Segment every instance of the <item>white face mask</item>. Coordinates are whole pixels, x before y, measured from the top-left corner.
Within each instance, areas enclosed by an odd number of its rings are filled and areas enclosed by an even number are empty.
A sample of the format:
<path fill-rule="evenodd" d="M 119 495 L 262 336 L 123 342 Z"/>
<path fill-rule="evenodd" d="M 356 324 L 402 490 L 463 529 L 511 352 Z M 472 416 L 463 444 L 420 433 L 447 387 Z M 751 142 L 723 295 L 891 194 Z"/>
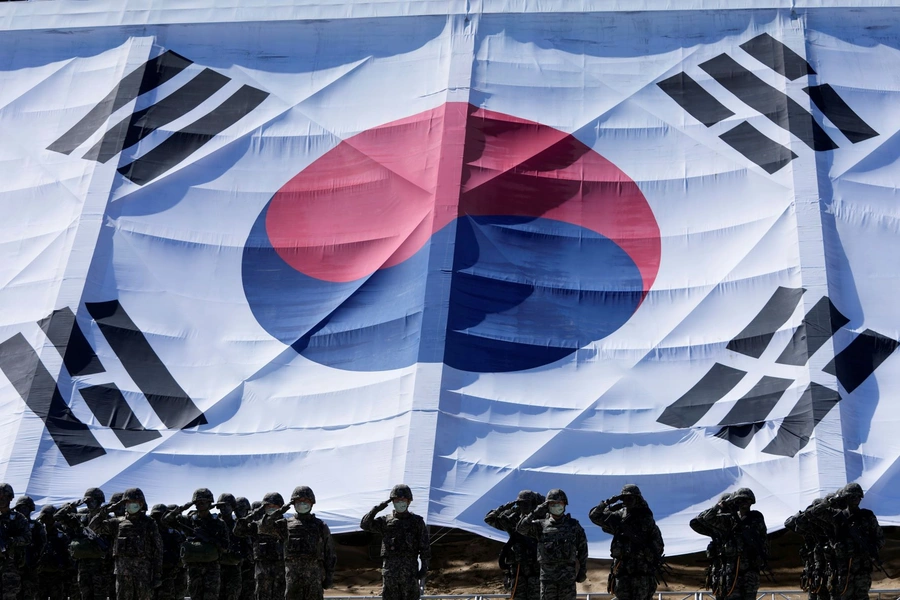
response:
<path fill-rule="evenodd" d="M 552 515 L 556 516 L 560 516 L 564 513 L 566 508 L 564 504 L 560 504 L 556 505 L 552 505 L 549 507 L 549 511 Z"/>
<path fill-rule="evenodd" d="M 393 506 L 395 511 L 401 513 L 405 512 L 407 510 L 409 503 L 404 500 L 393 501 Z"/>
<path fill-rule="evenodd" d="M 294 507 L 297 514 L 307 514 L 310 512 L 312 505 L 306 502 L 299 502 L 294 504 Z"/>
<path fill-rule="evenodd" d="M 270 516 L 279 510 L 276 508 L 267 508 L 266 510 L 265 508 L 265 513 Z"/>
<path fill-rule="evenodd" d="M 138 513 L 141 509 L 141 503 L 127 503 L 125 507 L 126 511 L 130 514 L 134 514 Z"/>

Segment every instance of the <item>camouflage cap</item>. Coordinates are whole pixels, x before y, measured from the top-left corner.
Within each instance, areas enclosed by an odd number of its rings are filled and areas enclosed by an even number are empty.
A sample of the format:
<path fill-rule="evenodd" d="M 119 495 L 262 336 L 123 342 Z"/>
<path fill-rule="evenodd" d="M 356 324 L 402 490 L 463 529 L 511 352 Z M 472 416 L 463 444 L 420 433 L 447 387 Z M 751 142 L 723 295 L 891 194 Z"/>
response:
<path fill-rule="evenodd" d="M 283 496 L 277 492 L 268 492 L 263 497 L 263 504 L 271 504 L 279 506 L 284 506 L 284 501 Z"/>
<path fill-rule="evenodd" d="M 218 498 L 217 503 L 227 505 L 233 509 L 236 504 L 236 499 L 232 494 L 228 493 L 221 493 Z"/>
<path fill-rule="evenodd" d="M 562 502 L 568 505 L 568 500 L 567 496 L 563 490 L 559 489 L 551 489 L 548 493 L 546 497 L 546 502 Z"/>
<path fill-rule="evenodd" d="M 144 494 L 140 488 L 128 488 L 123 494 L 123 499 L 127 501 L 127 500 L 140 502 L 142 506 L 146 506 L 146 502 Z"/>
<path fill-rule="evenodd" d="M 732 502 L 740 500 L 744 500 L 748 501 L 752 504 L 756 503 L 755 495 L 751 489 L 747 488 L 740 488 L 734 492 L 730 498 Z"/>
<path fill-rule="evenodd" d="M 105 500 L 105 495 L 103 491 L 99 488 L 95 487 L 91 487 L 86 490 L 84 494 L 84 498 L 94 500 L 98 503 L 102 504 Z"/>
<path fill-rule="evenodd" d="M 841 488 L 838 492 L 838 496 L 843 497 L 851 497 L 864 498 L 864 492 L 862 488 L 859 483 L 853 482 L 847 484 Z"/>
<path fill-rule="evenodd" d="M 398 484 L 392 487 L 390 494 L 390 498 L 393 499 L 398 498 L 402 498 L 406 499 L 411 502 L 413 499 L 413 495 L 411 490 L 409 486 L 405 484 Z"/>
<path fill-rule="evenodd" d="M 213 493 L 207 488 L 197 488 L 193 493 L 192 498 L 192 502 L 207 501 L 211 503 L 215 502 Z"/>
<path fill-rule="evenodd" d="M 299 499 L 304 498 L 308 499 L 314 505 L 316 501 L 314 491 L 310 487 L 306 486 L 298 486 L 294 488 L 291 497 L 291 501 L 292 503 Z"/>
<path fill-rule="evenodd" d="M 55 515 L 58 509 L 52 505 L 45 505 L 40 509 L 38 518 L 40 519 L 43 517 L 51 517 Z"/>
<path fill-rule="evenodd" d="M 0 497 L 6 498 L 11 501 L 14 497 L 14 491 L 11 485 L 7 483 L 0 483 Z"/>
<path fill-rule="evenodd" d="M 641 491 L 637 485 L 633 484 L 625 484 L 620 492 L 620 496 L 642 496 Z"/>
<path fill-rule="evenodd" d="M 35 504 L 32 498 L 26 495 L 23 495 L 16 500 L 14 507 L 17 509 L 22 508 L 29 513 L 33 512 L 36 509 Z"/>
<path fill-rule="evenodd" d="M 163 515 L 169 511 L 166 505 L 162 504 L 154 504 L 150 510 L 150 515 L 152 516 Z"/>

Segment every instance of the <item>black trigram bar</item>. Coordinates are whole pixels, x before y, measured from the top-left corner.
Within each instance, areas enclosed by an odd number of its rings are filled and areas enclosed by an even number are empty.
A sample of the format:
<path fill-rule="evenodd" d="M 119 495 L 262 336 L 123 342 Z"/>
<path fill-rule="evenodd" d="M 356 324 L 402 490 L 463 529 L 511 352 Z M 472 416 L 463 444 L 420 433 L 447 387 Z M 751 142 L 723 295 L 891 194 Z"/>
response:
<path fill-rule="evenodd" d="M 87 387 L 79 390 L 86 403 L 100 423 L 110 428 L 124 446 L 128 448 L 162 437 L 158 431 L 146 429 L 135 415 L 118 387 L 112 383 Z"/>
<path fill-rule="evenodd" d="M 803 76 L 816 73 L 806 60 L 791 49 L 767 33 L 764 33 L 740 45 L 741 48 L 760 62 L 790 80 L 795 80 Z"/>
<path fill-rule="evenodd" d="M 100 127 L 105 123 L 109 115 L 137 97 L 161 85 L 176 76 L 193 62 L 171 51 L 167 51 L 159 56 L 148 61 L 134 71 L 125 76 L 114 89 L 66 133 L 49 146 L 48 150 L 68 154 L 83 143 Z"/>
<path fill-rule="evenodd" d="M 775 173 L 797 157 L 793 151 L 775 142 L 767 137 L 745 121 L 730 130 L 720 135 L 720 139 L 736 150 L 770 174 Z"/>
<path fill-rule="evenodd" d="M 764 426 L 766 418 L 793 382 L 794 380 L 764 376 L 750 391 L 737 401 L 729 412 L 719 424 L 722 428 L 716 435 L 742 448 L 746 448 L 755 433 Z"/>
<path fill-rule="evenodd" d="M 153 105 L 134 113 L 109 130 L 98 143 L 85 154 L 84 158 L 105 163 L 125 148 L 131 147 L 159 128 L 183 116 L 208 99 L 231 80 L 227 77 L 210 69 L 206 69 L 182 87 Z"/>
<path fill-rule="evenodd" d="M 726 107 L 688 75 L 682 72 L 657 83 L 658 87 L 669 96 L 687 112 L 708 127 L 734 115 L 733 111 Z"/>
<path fill-rule="evenodd" d="M 135 161 L 118 169 L 119 173 L 135 183 L 141 185 L 154 179 L 172 168 L 204 145 L 221 132 L 235 123 L 255 109 L 268 97 L 269 93 L 250 86 L 244 85 L 233 95 L 212 111 L 169 137 Z"/>
<path fill-rule="evenodd" d="M 808 387 L 790 413 L 783 421 L 776 435 L 772 440 L 762 451 L 766 453 L 780 456 L 793 457 L 807 444 L 815 428 L 828 413 L 840 400 L 840 395 L 835 391 L 813 382 Z"/>
<path fill-rule="evenodd" d="M 872 128 L 850 108 L 831 86 L 826 84 L 803 88 L 808 93 L 812 101 L 827 118 L 853 143 L 858 143 L 879 135 L 876 131 Z"/>
<path fill-rule="evenodd" d="M 776 362 L 780 364 L 799 366 L 806 365 L 810 357 L 817 351 L 842 327 L 848 323 L 849 319 L 839 312 L 827 296 L 823 296 L 808 312 Z"/>
<path fill-rule="evenodd" d="M 207 423 L 206 419 L 187 394 L 175 380 L 151 346 L 141 330 L 137 327 L 118 302 L 114 301 L 84 304 L 87 309 L 134 382 L 146 397 L 149 403 L 166 427 L 170 429 L 178 429 L 197 426 Z"/>
<path fill-rule="evenodd" d="M 44 422 L 48 432 L 68 464 L 74 466 L 102 456 L 106 453 L 87 426 L 76 417 L 65 402 L 53 377 L 42 363 L 38 355 L 22 334 L 17 334 L 0 344 L 0 368 L 4 373 L 30 410 Z"/>
<path fill-rule="evenodd" d="M 677 400 L 666 408 L 657 420 L 660 423 L 676 428 L 686 428 L 695 425 L 709 410 L 715 403 L 731 391 L 742 379 L 746 372 L 716 362 L 701 380 Z"/>
<path fill-rule="evenodd" d="M 860 385 L 897 349 L 899 342 L 868 329 L 856 337 L 850 344 L 834 357 L 832 361 L 823 368 L 824 372 L 835 375 L 848 394 L 853 392 Z"/>
<path fill-rule="evenodd" d="M 788 288 L 779 286 L 764 307 L 744 329 L 728 343 L 727 349 L 736 352 L 758 359 L 763 353 L 774 335 L 791 316 L 805 291 L 803 288 Z"/>
<path fill-rule="evenodd" d="M 726 54 L 721 54 L 699 65 L 706 72 L 743 102 L 766 117 L 780 127 L 789 131 L 812 149 L 818 151 L 832 150 L 838 147 L 818 124 L 810 113 L 798 103 L 782 92 L 770 86 L 750 71 Z"/>
<path fill-rule="evenodd" d="M 42 320 L 38 324 L 63 357 L 64 364 L 70 376 L 90 375 L 105 372 L 102 364 L 81 330 L 77 325 L 75 316 L 70 308 L 66 307 L 55 311 L 50 315 Z"/>

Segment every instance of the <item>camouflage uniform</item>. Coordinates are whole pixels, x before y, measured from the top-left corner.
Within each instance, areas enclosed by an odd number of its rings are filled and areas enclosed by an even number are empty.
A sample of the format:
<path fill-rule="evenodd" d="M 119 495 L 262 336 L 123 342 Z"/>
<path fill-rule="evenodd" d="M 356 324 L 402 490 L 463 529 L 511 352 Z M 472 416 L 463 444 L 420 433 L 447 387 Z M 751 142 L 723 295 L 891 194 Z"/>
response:
<path fill-rule="evenodd" d="M 83 500 L 78 503 L 72 503 L 62 506 L 56 514 L 56 519 L 59 524 L 70 537 L 70 556 L 75 560 L 77 569 L 77 584 L 82 600 L 105 600 L 109 594 L 109 566 L 108 552 L 111 545 L 111 541 L 93 532 L 88 526 L 92 518 L 98 514 L 105 499 L 104 493 L 98 488 L 89 488 L 85 493 Z M 74 513 L 75 507 L 82 502 L 86 503 L 86 508 Z"/>
<path fill-rule="evenodd" d="M 168 512 L 163 518 L 163 524 L 179 529 L 187 536 L 182 548 L 182 557 L 187 569 L 189 597 L 193 600 L 218 600 L 220 579 L 219 555 L 228 548 L 229 533 L 223 521 L 208 511 L 215 499 L 207 488 L 198 488 L 193 495 L 192 502 L 184 506 L 180 506 Z M 192 505 L 196 505 L 198 511 L 187 516 L 180 514 Z"/>
<path fill-rule="evenodd" d="M 336 557 L 333 540 L 328 526 L 311 512 L 301 514 L 298 508 L 298 514 L 288 519 L 265 516 L 260 527 L 271 529 L 284 545 L 286 590 L 284 600 L 321 600 L 324 596 L 324 589 L 332 586 Z M 300 500 L 305 500 L 306 510 L 310 511 L 316 500 L 313 491 L 305 486 L 298 486 L 292 494 L 291 501 L 297 507 Z"/>
<path fill-rule="evenodd" d="M 89 527 L 97 533 L 110 535 L 114 537 L 113 553 L 117 600 L 153 600 L 154 590 L 161 585 L 163 546 L 157 523 L 145 513 L 147 508 L 143 493 L 139 488 L 132 488 L 123 493 L 122 505 L 137 505 L 138 511 L 129 510 L 126 515 L 109 519 L 103 511 L 92 519 Z"/>
<path fill-rule="evenodd" d="M 879 559 L 879 553 L 884 544 L 884 535 L 875 515 L 870 510 L 859 508 L 859 502 L 864 496 L 861 486 L 855 483 L 845 485 L 829 502 L 822 502 L 826 506 L 818 513 L 826 515 L 825 519 L 832 524 L 831 538 L 835 557 L 835 571 L 832 580 L 832 597 L 836 600 L 866 600 L 871 586 L 871 571 Z"/>
<path fill-rule="evenodd" d="M 256 511 L 236 522 L 234 532 L 239 537 L 249 538 L 252 542 L 254 566 L 255 596 L 256 600 L 282 600 L 285 592 L 285 566 L 282 542 L 276 536 L 260 532 L 259 528 L 266 506 L 273 506 L 282 507 L 284 503 L 282 496 L 275 491 L 264 495 L 264 504 Z"/>
<path fill-rule="evenodd" d="M 823 500 L 818 498 L 805 511 L 801 511 L 790 517 L 785 522 L 785 527 L 803 537 L 804 542 L 800 549 L 800 555 L 804 565 L 801 575 L 800 587 L 808 593 L 809 600 L 827 600 L 831 597 L 828 588 L 828 564 L 826 550 L 829 546 L 829 542 L 826 531 L 822 529 L 817 519 L 812 516 L 812 512 Z"/>
<path fill-rule="evenodd" d="M 24 548 L 30 544 L 31 538 L 27 519 L 18 512 L 10 509 L 10 504 L 14 497 L 13 487 L 3 482 L 0 486 L 0 541 L 0 596 L 0 600 L 16 600 L 21 591 L 21 579 L 19 569 L 19 558 Z"/>
<path fill-rule="evenodd" d="M 705 588 L 711 591 L 717 600 L 724 600 L 724 591 L 721 583 L 724 571 L 724 564 L 722 559 L 723 537 L 719 531 L 709 526 L 703 521 L 696 517 L 689 522 L 690 527 L 697 533 L 711 538 L 706 551 L 706 555 L 709 562 L 705 576 Z M 720 497 L 719 502 L 726 501 L 731 494 L 726 493 Z"/>
<path fill-rule="evenodd" d="M 511 593 L 513 600 L 538 600 L 540 596 L 540 569 L 537 558 L 537 543 L 535 539 L 519 534 L 516 528 L 521 518 L 533 511 L 536 506 L 544 502 L 544 496 L 535 492 L 524 490 L 519 493 L 516 501 L 501 506 L 487 513 L 484 519 L 485 523 L 494 528 L 509 534 L 509 539 L 501 551 L 500 566 L 505 572 L 505 586 Z"/>
<path fill-rule="evenodd" d="M 68 546 L 70 541 L 69 536 L 58 527 L 54 518 L 56 511 L 55 507 L 46 504 L 39 513 L 38 519 L 44 527 L 47 539 L 44 551 L 38 563 L 38 597 L 42 600 L 64 600 L 69 597 L 68 575 L 71 571 L 73 566 L 69 557 Z"/>
<path fill-rule="evenodd" d="M 233 513 L 236 501 L 233 495 L 224 493 L 219 496 L 217 504 L 219 509 L 219 517 L 225 524 L 229 533 L 229 540 L 228 549 L 220 555 L 220 585 L 219 600 L 240 600 L 242 584 L 242 567 L 241 540 L 233 534 L 235 523 Z"/>
<path fill-rule="evenodd" d="M 387 507 L 391 499 L 373 507 L 361 520 L 360 526 L 364 531 L 380 534 L 382 538 L 381 548 L 383 585 L 382 596 L 383 600 L 417 600 L 421 593 L 419 584 L 427 574 L 430 558 L 430 548 L 428 531 L 423 518 L 406 510 L 401 511 L 395 510 L 390 515 L 377 517 L 377 513 Z M 391 500 L 408 503 L 412 501 L 412 493 L 409 487 L 401 483 L 392 489 Z M 421 558 L 421 568 L 417 560 Z"/>
<path fill-rule="evenodd" d="M 255 596 L 255 564 L 253 558 L 253 553 L 252 542 L 247 538 L 243 538 L 235 536 L 242 557 L 241 574 L 241 591 L 240 600 L 254 600 Z M 250 503 L 245 497 L 240 497 L 236 499 L 235 510 L 235 514 L 238 519 L 246 517 L 253 511 Z"/>
<path fill-rule="evenodd" d="M 517 527 L 518 533 L 537 540 L 541 600 L 573 600 L 576 596 L 576 582 L 585 581 L 588 555 L 588 547 L 585 533 L 579 522 L 566 513 L 556 515 L 549 513 L 551 503 L 567 505 L 567 497 L 562 490 L 554 489 L 547 493 L 547 501 L 539 505 L 534 511 L 522 518 Z"/>
<path fill-rule="evenodd" d="M 702 512 L 696 519 L 706 527 L 717 532 L 723 541 L 721 554 L 724 567 L 721 584 L 724 596 L 728 600 L 756 600 L 759 583 L 760 570 L 765 569 L 768 556 L 767 533 L 764 517 L 760 512 L 748 509 L 750 505 L 755 502 L 755 497 L 749 488 L 741 488 L 725 500 Z M 747 511 L 742 513 L 737 507 L 746 502 Z"/>
<path fill-rule="evenodd" d="M 162 543 L 162 561 L 160 586 L 156 591 L 156 600 L 182 600 L 186 595 L 187 590 L 185 569 L 180 556 L 181 546 L 185 539 L 184 535 L 180 530 L 170 527 L 163 522 L 163 518 L 168 511 L 176 509 L 176 506 L 168 507 L 159 503 L 151 508 L 151 516 L 157 523 Z"/>
<path fill-rule="evenodd" d="M 39 576 L 37 569 L 40 558 L 44 551 L 47 539 L 45 529 L 41 523 L 33 520 L 29 517 L 35 509 L 34 501 L 28 496 L 21 496 L 16 503 L 14 508 L 28 520 L 30 543 L 24 548 L 20 567 L 21 587 L 20 597 L 26 600 L 35 600 L 38 594 Z"/>
<path fill-rule="evenodd" d="M 610 553 L 613 560 L 609 582 L 610 591 L 620 600 L 650 600 L 657 588 L 656 574 L 661 564 L 664 547 L 664 543 L 651 511 L 637 486 L 632 484 L 626 484 L 618 497 L 600 503 L 589 512 L 589 519 L 613 537 L 610 546 Z"/>

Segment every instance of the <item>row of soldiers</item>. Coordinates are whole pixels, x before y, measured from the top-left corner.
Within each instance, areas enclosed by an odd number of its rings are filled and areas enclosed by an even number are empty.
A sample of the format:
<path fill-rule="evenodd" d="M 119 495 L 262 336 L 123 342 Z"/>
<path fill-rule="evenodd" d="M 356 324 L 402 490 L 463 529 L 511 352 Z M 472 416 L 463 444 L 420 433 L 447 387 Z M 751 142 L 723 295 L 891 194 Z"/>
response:
<path fill-rule="evenodd" d="M 43 505 L 36 519 L 30 519 L 36 505 L 26 495 L 13 504 L 14 490 L 4 482 L 0 486 L 0 600 L 62 600 L 79 597 L 85 600 L 183 600 L 187 595 L 193 600 L 320 600 L 332 584 L 336 558 L 332 537 L 327 525 L 311 512 L 316 498 L 310 487 L 297 486 L 288 505 L 278 492 L 269 493 L 254 507 L 247 499 L 221 493 L 217 502 L 208 488 L 197 489 L 185 505 L 154 505 L 149 511 L 143 492 L 137 487 L 112 496 L 108 504 L 101 489 L 89 488 L 81 500 L 60 506 Z M 284 514 L 293 507 L 295 516 L 285 519 Z"/>
<path fill-rule="evenodd" d="M 554 488 L 545 496 L 529 490 L 521 491 L 515 500 L 488 512 L 484 519 L 487 524 L 511 535 L 500 554 L 500 565 L 506 573 L 505 582 L 513 600 L 573 600 L 576 595 L 576 583 L 585 581 L 588 553 L 586 534 L 580 523 L 567 512 L 568 498 L 564 491 Z M 590 521 L 612 536 L 610 551 L 613 560 L 608 582 L 608 591 L 621 600 L 650 600 L 657 588 L 657 577 L 664 569 L 663 555 L 664 543 L 651 511 L 638 486 L 627 483 L 619 494 L 601 502 L 588 513 Z"/>
<path fill-rule="evenodd" d="M 181 600 L 187 594 L 194 600 L 320 600 L 332 584 L 336 559 L 329 527 L 312 513 L 316 495 L 307 486 L 296 487 L 287 505 L 279 493 L 267 493 L 256 509 L 245 499 L 222 493 L 217 503 L 209 489 L 198 488 L 188 504 L 147 507 L 142 490 L 133 488 L 106 504 L 102 490 L 90 487 L 82 500 L 59 507 L 44 506 L 35 520 L 29 519 L 35 504 L 25 496 L 12 507 L 13 489 L 0 483 L 0 590 L 3 600 L 59 600 L 76 595 L 66 583 L 74 570 L 81 600 Z M 513 600 L 570 600 L 576 596 L 576 583 L 586 580 L 588 549 L 584 529 L 567 511 L 568 499 L 564 491 L 554 488 L 545 497 L 530 490 L 485 515 L 486 523 L 511 535 L 499 557 Z M 788 519 L 785 526 L 804 536 L 802 585 L 812 600 L 865 600 L 884 537 L 873 513 L 859 506 L 864 491 L 853 482 Z M 756 600 L 761 572 L 767 571 L 768 550 L 764 516 L 751 508 L 757 499 L 749 488 L 743 488 L 725 496 L 690 522 L 693 530 L 709 538 L 707 584 L 718 600 Z M 650 600 L 665 569 L 663 540 L 651 511 L 638 486 L 627 483 L 618 494 L 590 509 L 589 520 L 611 536 L 609 590 L 620 600 Z M 417 600 L 423 590 L 430 563 L 429 535 L 423 518 L 408 511 L 414 495 L 407 485 L 393 487 L 389 498 L 362 516 L 361 529 L 382 535 L 383 595 L 384 600 Z M 110 573 L 114 573 L 115 589 L 109 589 Z M 391 514 L 377 516 L 392 503 Z M 292 507 L 296 515 L 283 518 Z"/>
<path fill-rule="evenodd" d="M 813 501 L 810 506 L 787 519 L 784 526 L 804 537 L 800 555 L 804 563 L 800 586 L 808 593 L 810 600 L 867 600 L 874 567 L 884 570 L 878 554 L 884 545 L 884 535 L 873 512 L 859 506 L 865 494 L 858 483 L 850 483 L 834 493 Z"/>
<path fill-rule="evenodd" d="M 555 488 L 545 496 L 529 490 L 521 491 L 515 500 L 486 513 L 485 523 L 511 535 L 501 552 L 499 562 L 505 573 L 505 584 L 514 600 L 572 600 L 576 595 L 576 583 L 585 580 L 588 550 L 585 533 L 578 521 L 565 512 L 568 501 L 564 492 Z M 859 507 L 864 492 L 858 483 L 851 483 L 786 520 L 785 526 L 805 537 L 801 554 L 805 564 L 801 584 L 811 600 L 867 600 L 873 566 L 880 567 L 879 552 L 885 543 L 883 533 L 873 512 Z M 768 573 L 769 550 L 764 515 L 751 507 L 756 503 L 755 493 L 747 487 L 722 496 L 715 505 L 701 512 L 689 525 L 696 532 L 709 538 L 706 586 L 718 600 L 756 600 L 762 573 Z M 621 600 L 650 600 L 667 569 L 663 557 L 664 543 L 649 506 L 636 485 L 626 484 L 620 494 L 598 504 L 589 513 L 589 520 L 611 535 L 610 552 L 612 561 L 607 590 Z"/>

